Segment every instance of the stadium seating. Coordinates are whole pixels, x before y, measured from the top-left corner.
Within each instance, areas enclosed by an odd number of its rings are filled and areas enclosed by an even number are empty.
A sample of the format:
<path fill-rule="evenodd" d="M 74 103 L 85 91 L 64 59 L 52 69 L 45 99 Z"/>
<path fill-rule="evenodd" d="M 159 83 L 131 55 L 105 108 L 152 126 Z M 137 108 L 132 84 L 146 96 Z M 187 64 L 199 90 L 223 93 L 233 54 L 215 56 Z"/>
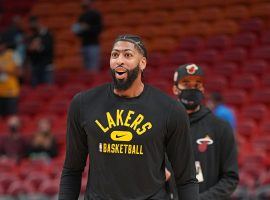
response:
<path fill-rule="evenodd" d="M 257 122 L 261 122 L 268 117 L 268 109 L 266 105 L 262 104 L 254 104 L 256 105 L 251 105 L 243 108 L 241 115 L 243 118 L 248 119 L 253 119 L 259 121 Z"/>
<path fill-rule="evenodd" d="M 250 14 L 250 13 L 247 6 L 243 5 L 239 4 L 241 5 L 237 5 L 233 6 L 227 8 L 224 13 L 224 17 L 228 19 L 235 20 L 239 21 L 248 19 Z"/>
<path fill-rule="evenodd" d="M 247 52 L 244 48 L 238 47 L 234 48 L 232 48 L 225 51 L 223 57 L 223 61 L 226 62 L 234 62 L 240 64 L 242 64 L 245 60 L 247 57 Z"/>
<path fill-rule="evenodd" d="M 231 78 L 234 74 L 238 74 L 241 67 L 239 67 L 239 65 L 233 62 L 217 62 L 213 64 L 213 66 L 214 70 L 213 68 L 214 73 L 224 77 L 228 79 L 232 79 Z"/>
<path fill-rule="evenodd" d="M 40 192 L 48 196 L 52 197 L 58 193 L 59 189 L 59 180 L 57 179 L 53 179 L 55 180 L 48 180 L 41 183 L 39 190 Z"/>
<path fill-rule="evenodd" d="M 233 45 L 237 47 L 251 48 L 256 46 L 254 45 L 256 45 L 258 41 L 257 42 L 257 37 L 254 33 L 244 32 L 246 33 L 241 33 L 236 35 L 235 37 L 234 35 L 233 41 Z"/>
<path fill-rule="evenodd" d="M 231 87 L 238 89 L 240 89 L 248 91 L 252 91 L 258 89 L 258 81 L 256 76 L 252 74 L 241 74 L 241 76 L 240 77 L 237 73 L 236 75 L 233 75 L 233 79 L 231 85 Z"/>
<path fill-rule="evenodd" d="M 222 92 L 228 87 L 228 83 L 226 79 L 222 76 L 215 76 L 210 79 L 206 79 L 205 82 L 205 87 L 208 92 Z"/>
<path fill-rule="evenodd" d="M 270 186 L 268 185 L 265 185 L 258 187 L 255 192 L 254 198 L 258 199 L 259 200 L 266 200 L 270 198 Z"/>
<path fill-rule="evenodd" d="M 207 48 L 219 50 L 223 50 L 227 49 L 230 45 L 231 40 L 230 40 L 229 36 L 223 35 L 218 35 L 216 36 L 210 37 L 207 42 L 206 45 Z"/>
<path fill-rule="evenodd" d="M 237 134 L 239 134 L 239 135 L 249 139 L 256 136 L 258 132 L 258 127 L 257 123 L 253 120 L 246 118 L 238 122 L 237 127 Z"/>
<path fill-rule="evenodd" d="M 3 15 L 5 20 L 15 13 L 27 13 L 32 5 L 34 5 L 29 13 L 38 15 L 43 23 L 53 31 L 56 40 L 55 49 L 55 86 L 41 85 L 34 89 L 27 85 L 22 86 L 19 103 L 19 113 L 22 120 L 22 135 L 29 138 L 36 129 L 36 124 L 39 119 L 45 116 L 53 121 L 53 130 L 60 146 L 60 155 L 53 160 L 51 164 L 22 162 L 18 167 L 14 161 L 0 161 L 0 194 L 11 194 L 43 192 L 47 195 L 53 197 L 57 192 L 60 173 L 64 157 L 66 114 L 69 103 L 73 96 L 78 92 L 110 80 L 108 69 L 108 60 L 113 39 L 118 35 L 124 33 L 134 33 L 142 36 L 149 51 L 148 67 L 144 74 L 145 80 L 171 95 L 171 86 L 173 73 L 176 67 L 182 64 L 193 62 L 197 63 L 205 68 L 206 76 L 205 86 L 208 92 L 217 91 L 222 93 L 226 103 L 234 109 L 237 115 L 237 138 L 239 145 L 240 185 L 234 194 L 232 199 L 244 199 L 251 198 L 269 199 L 268 192 L 270 188 L 262 186 L 269 184 L 269 174 L 270 160 L 266 155 L 270 152 L 269 141 L 270 129 L 269 116 L 270 94 L 270 64 L 270 23 L 269 0 L 233 0 L 219 1 L 213 0 L 183 1 L 173 0 L 169 2 L 162 0 L 142 0 L 126 2 L 119 0 L 102 1 L 98 0 L 93 3 L 102 13 L 104 21 L 104 31 L 101 36 L 102 56 L 103 65 L 107 71 L 103 70 L 98 75 L 83 71 L 79 42 L 70 30 L 70 26 L 74 23 L 81 10 L 79 1 L 47 0 L 34 1 L 30 0 L 17 1 L 13 0 L 5 1 L 5 9 L 9 11 Z M 8 131 L 5 118 L 0 118 L 0 135 L 5 135 Z M 82 192 L 85 192 L 86 177 L 84 174 Z M 33 175 L 32 171 L 41 173 Z M 255 190 L 255 196 L 251 192 Z"/>
<path fill-rule="evenodd" d="M 269 67 L 266 61 L 262 59 L 253 59 L 255 60 L 250 60 L 243 65 L 243 72 L 247 74 L 252 74 L 256 75 L 260 77 L 262 75 L 267 74 L 268 71 L 269 73 Z"/>

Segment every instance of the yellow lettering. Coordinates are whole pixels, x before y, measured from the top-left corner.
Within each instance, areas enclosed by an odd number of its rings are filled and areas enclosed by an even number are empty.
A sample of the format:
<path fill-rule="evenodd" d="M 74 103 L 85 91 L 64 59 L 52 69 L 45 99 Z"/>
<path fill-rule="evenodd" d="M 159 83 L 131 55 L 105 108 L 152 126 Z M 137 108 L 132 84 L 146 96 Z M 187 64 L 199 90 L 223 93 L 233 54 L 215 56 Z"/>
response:
<path fill-rule="evenodd" d="M 115 153 L 119 153 L 119 144 L 115 144 Z"/>
<path fill-rule="evenodd" d="M 143 155 L 143 152 L 142 145 L 140 145 L 140 155 Z"/>
<path fill-rule="evenodd" d="M 135 145 L 125 144 L 121 144 L 111 143 L 113 144 L 107 143 L 99 143 L 102 145 L 102 149 L 99 151 L 104 153 L 119 154 L 128 154 L 143 155 L 143 146 L 141 145 Z"/>
<path fill-rule="evenodd" d="M 136 145 L 136 154 L 139 154 L 138 145 Z"/>
<path fill-rule="evenodd" d="M 123 152 L 123 146 L 124 145 L 120 144 L 120 151 L 121 155 Z"/>
<path fill-rule="evenodd" d="M 133 122 L 130 127 L 131 128 L 133 128 L 133 130 L 136 130 L 138 125 L 143 121 L 144 117 L 143 115 L 139 114 Z"/>
<path fill-rule="evenodd" d="M 115 151 L 115 144 L 111 144 L 111 153 L 114 153 Z"/>
<path fill-rule="evenodd" d="M 106 146 L 107 147 L 106 143 L 103 143 L 103 152 L 107 153 L 106 152 L 107 150 Z"/>
<path fill-rule="evenodd" d="M 117 126 L 122 125 L 123 125 L 123 122 L 122 115 L 124 111 L 125 110 L 118 110 L 117 108 L 116 117 L 116 122 Z"/>
<path fill-rule="evenodd" d="M 134 144 L 132 147 L 132 154 L 136 154 L 136 148 Z"/>
<path fill-rule="evenodd" d="M 145 123 L 142 127 L 142 129 L 138 128 L 136 132 L 137 132 L 138 135 L 141 135 L 147 131 L 145 130 L 148 130 L 152 128 L 152 124 L 149 122 Z"/>
<path fill-rule="evenodd" d="M 132 145 L 128 145 L 128 154 L 131 154 L 132 150 Z"/>
<path fill-rule="evenodd" d="M 132 115 L 136 112 L 129 110 L 127 115 L 126 118 L 124 125 L 128 127 L 130 126 L 129 122 L 131 118 L 131 114 Z"/>
<path fill-rule="evenodd" d="M 109 129 L 108 127 L 104 128 L 104 126 L 97 120 L 95 120 L 95 122 L 101 129 L 105 134 Z"/>
<path fill-rule="evenodd" d="M 107 147 L 107 152 L 110 153 L 111 153 L 111 146 L 108 142 Z"/>
<path fill-rule="evenodd" d="M 107 115 L 107 119 L 109 127 L 110 128 L 117 126 L 116 125 L 110 113 L 108 112 L 105 114 Z"/>
<path fill-rule="evenodd" d="M 124 144 L 125 149 L 124 147 L 124 153 L 127 154 L 127 149 L 128 145 L 126 144 Z"/>

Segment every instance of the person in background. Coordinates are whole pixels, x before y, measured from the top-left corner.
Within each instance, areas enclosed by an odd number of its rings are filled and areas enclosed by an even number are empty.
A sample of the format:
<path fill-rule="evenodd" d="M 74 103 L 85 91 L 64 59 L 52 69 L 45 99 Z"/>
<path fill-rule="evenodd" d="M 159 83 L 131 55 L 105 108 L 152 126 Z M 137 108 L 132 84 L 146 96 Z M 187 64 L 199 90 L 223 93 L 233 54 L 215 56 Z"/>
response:
<path fill-rule="evenodd" d="M 14 115 L 14 116 L 9 117 L 7 123 L 9 131 L 9 134 L 1 138 L 2 141 L 0 142 L 1 144 L 0 148 L 1 156 L 7 157 L 15 160 L 19 163 L 21 159 L 26 157 L 27 155 L 27 143 L 20 133 L 21 123 L 21 122 L 18 116 Z"/>
<path fill-rule="evenodd" d="M 19 15 L 15 15 L 12 19 L 12 23 L 6 28 L 2 35 L 3 35 L 3 39 L 6 43 L 8 48 L 13 50 L 14 54 L 14 60 L 16 64 L 20 69 L 20 74 L 19 81 L 21 85 L 24 81 L 25 76 L 24 78 L 25 71 L 24 69 L 25 65 L 26 53 L 25 34 L 23 25 L 21 17 Z"/>
<path fill-rule="evenodd" d="M 5 116 L 3 117 L 10 116 L 16 114 L 17 114 L 18 108 L 17 109 L 18 104 L 18 100 L 20 92 L 19 76 L 20 76 L 21 71 L 19 67 L 17 65 L 14 59 L 14 52 L 12 49 L 8 49 L 6 43 L 4 42 L 2 38 L 0 38 L 0 116 Z"/>
<path fill-rule="evenodd" d="M 16 61 L 18 66 L 22 66 L 24 64 L 25 58 L 25 34 L 23 28 L 22 20 L 20 16 L 17 15 L 12 18 L 12 22 L 3 33 L 3 37 L 8 47 L 9 48 L 13 49 L 16 54 Z"/>
<path fill-rule="evenodd" d="M 189 116 L 190 122 L 190 133 L 192 140 L 194 154 L 195 158 L 196 176 L 199 183 L 199 200 L 228 200 L 236 188 L 239 181 L 237 157 L 237 149 L 233 131 L 229 123 L 218 118 L 207 108 L 202 103 L 204 96 L 204 76 L 202 68 L 195 64 L 185 64 L 187 65 L 182 65 L 175 71 L 173 81 L 173 92 L 181 104 L 183 104 Z"/>
<path fill-rule="evenodd" d="M 0 0 L 0 26 L 1 24 L 0 29 L 0 33 L 4 32 L 4 26 L 1 26 L 5 23 L 3 23 L 4 19 L 3 21 L 4 16 L 3 18 L 4 14 L 4 11 L 2 7 L 3 3 L 2 0 Z"/>
<path fill-rule="evenodd" d="M 80 38 L 81 42 L 81 50 L 84 63 L 86 69 L 94 72 L 99 71 L 100 67 L 100 46 L 99 37 L 102 31 L 103 26 L 101 14 L 96 10 L 92 7 L 92 3 L 91 0 L 83 0 L 81 4 L 82 9 L 83 13 L 79 16 L 77 23 L 75 23 L 72 27 L 72 31 Z"/>
<path fill-rule="evenodd" d="M 31 140 L 29 147 L 29 157 L 32 159 L 42 159 L 49 160 L 54 157 L 57 156 L 58 150 L 56 140 L 52 132 L 51 131 L 51 124 L 50 120 L 46 118 L 43 118 L 38 121 L 38 129 L 34 134 Z"/>
<path fill-rule="evenodd" d="M 166 153 L 174 171 L 178 192 L 181 200 L 197 200 L 198 194 L 198 186 L 195 176 L 194 160 L 189 132 L 189 124 L 188 117 L 182 105 L 159 90 L 143 82 L 142 75 L 147 63 L 147 51 L 140 37 L 133 35 L 120 35 L 113 43 L 110 60 L 110 66 L 113 82 L 77 94 L 73 99 L 69 109 L 67 125 L 67 134 L 66 157 L 62 172 L 60 185 L 59 200 L 71 200 L 78 199 L 81 186 L 82 173 L 86 164 L 87 157 L 89 154 L 89 166 L 88 181 L 84 200 L 98 200 L 102 199 L 119 200 L 128 200 L 133 199 L 144 200 L 148 199 L 163 200 L 170 199 L 165 189 L 165 157 Z"/>
<path fill-rule="evenodd" d="M 224 104 L 222 95 L 220 93 L 216 92 L 212 93 L 211 93 L 207 102 L 207 106 L 211 109 L 216 116 L 230 123 L 230 124 L 234 131 L 236 128 L 236 118 L 234 113 L 233 110 Z"/>
<path fill-rule="evenodd" d="M 40 84 L 53 84 L 53 57 L 54 53 L 53 49 L 54 43 L 53 36 L 47 28 L 41 25 L 38 18 L 35 16 L 31 16 L 29 19 L 29 27 L 31 32 L 27 40 L 27 53 L 28 59 L 30 63 L 31 73 L 31 83 L 33 87 L 34 87 Z"/>

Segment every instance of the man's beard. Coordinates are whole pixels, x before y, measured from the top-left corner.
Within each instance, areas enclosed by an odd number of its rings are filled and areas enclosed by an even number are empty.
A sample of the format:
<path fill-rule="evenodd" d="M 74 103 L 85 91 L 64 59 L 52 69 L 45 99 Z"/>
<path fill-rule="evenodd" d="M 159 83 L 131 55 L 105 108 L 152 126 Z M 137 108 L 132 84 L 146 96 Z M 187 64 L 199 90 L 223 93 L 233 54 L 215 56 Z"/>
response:
<path fill-rule="evenodd" d="M 130 70 L 127 70 L 127 78 L 125 79 L 117 79 L 115 76 L 115 72 L 116 74 L 115 70 L 111 69 L 111 73 L 113 78 L 114 86 L 115 89 L 124 91 L 130 88 L 133 83 L 137 78 L 139 73 L 140 67 L 139 69 L 139 65 L 137 65 L 134 69 Z"/>

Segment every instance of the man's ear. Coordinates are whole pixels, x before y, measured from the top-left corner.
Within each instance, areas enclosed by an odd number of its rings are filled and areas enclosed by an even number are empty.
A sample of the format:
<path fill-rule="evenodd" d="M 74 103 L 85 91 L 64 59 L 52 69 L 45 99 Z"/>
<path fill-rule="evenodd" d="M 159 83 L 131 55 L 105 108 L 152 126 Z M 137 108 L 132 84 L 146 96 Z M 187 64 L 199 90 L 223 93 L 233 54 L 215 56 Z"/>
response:
<path fill-rule="evenodd" d="M 205 94 L 205 89 L 206 88 L 202 87 L 202 93 Z"/>
<path fill-rule="evenodd" d="M 175 86 L 177 85 L 173 85 L 172 90 L 174 95 L 177 95 L 175 96 L 179 95 L 179 89 Z"/>
<path fill-rule="evenodd" d="M 139 68 L 140 66 L 141 71 L 144 71 L 146 67 L 147 61 L 145 57 L 143 57 L 140 62 Z"/>

